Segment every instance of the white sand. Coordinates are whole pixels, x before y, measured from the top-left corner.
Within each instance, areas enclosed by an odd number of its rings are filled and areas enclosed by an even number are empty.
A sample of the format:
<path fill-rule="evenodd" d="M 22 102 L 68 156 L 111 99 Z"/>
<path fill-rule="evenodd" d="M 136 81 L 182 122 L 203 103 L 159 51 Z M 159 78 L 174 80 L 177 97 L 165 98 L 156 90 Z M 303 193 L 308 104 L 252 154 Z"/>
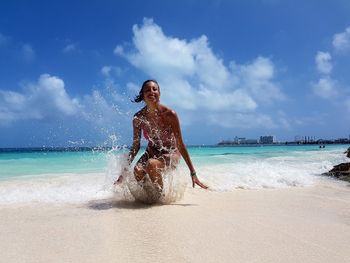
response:
<path fill-rule="evenodd" d="M 194 189 L 188 189 L 183 200 L 172 205 L 150 206 L 122 201 L 116 202 L 106 200 L 80 205 L 62 205 L 40 204 L 5 206 L 0 206 L 0 262 L 46 262 L 184 262 L 325 262 L 350 262 L 350 187 L 340 183 L 323 183 L 314 187 L 270 190 L 238 190 L 228 193 L 220 193 Z"/>

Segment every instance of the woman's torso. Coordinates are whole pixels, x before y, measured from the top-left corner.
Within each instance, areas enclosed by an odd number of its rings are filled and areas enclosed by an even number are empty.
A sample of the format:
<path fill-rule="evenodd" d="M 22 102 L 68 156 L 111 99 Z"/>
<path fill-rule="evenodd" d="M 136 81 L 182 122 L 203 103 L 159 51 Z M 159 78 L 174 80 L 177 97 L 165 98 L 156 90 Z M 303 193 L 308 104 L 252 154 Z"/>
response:
<path fill-rule="evenodd" d="M 146 151 L 153 155 L 165 154 L 177 151 L 176 139 L 174 133 L 171 123 L 167 120 L 166 116 L 168 109 L 164 107 L 159 111 L 158 115 L 150 116 L 145 109 L 145 108 L 140 111 L 139 118 L 141 122 L 140 125 L 144 136 L 148 143 Z"/>

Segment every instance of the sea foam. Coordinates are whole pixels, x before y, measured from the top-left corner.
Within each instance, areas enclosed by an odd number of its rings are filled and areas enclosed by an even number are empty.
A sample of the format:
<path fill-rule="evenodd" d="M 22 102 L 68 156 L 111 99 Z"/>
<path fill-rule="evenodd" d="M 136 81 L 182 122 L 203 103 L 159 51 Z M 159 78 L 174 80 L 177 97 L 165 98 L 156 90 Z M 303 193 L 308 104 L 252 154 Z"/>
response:
<path fill-rule="evenodd" d="M 136 200 L 148 203 L 158 202 L 167 204 L 181 199 L 185 191 L 187 183 L 184 180 L 179 170 L 166 171 L 163 175 L 163 179 L 164 187 L 160 197 L 156 200 L 153 200 L 145 189 L 149 189 L 153 186 L 147 183 L 144 188 L 139 186 L 130 171 L 122 184 L 118 185 L 114 185 L 114 183 L 127 163 L 127 154 L 114 154 L 110 152 L 106 154 L 107 162 L 107 166 L 105 172 L 99 173 L 77 174 L 78 173 L 42 174 L 35 176 L 24 176 L 0 181 L 0 204 L 27 203 L 39 202 L 48 203 L 85 203 L 90 201 L 103 199 L 118 200 Z"/>
<path fill-rule="evenodd" d="M 342 148 L 319 151 L 315 150 L 297 151 L 283 151 L 272 153 L 268 151 L 264 152 L 248 154 L 225 154 L 226 149 L 219 150 L 214 154 L 207 154 L 205 149 L 199 154 L 192 154 L 191 156 L 199 178 L 203 183 L 207 184 L 212 191 L 233 191 L 237 189 L 253 189 L 299 187 L 305 187 L 313 185 L 319 179 L 321 174 L 329 170 L 336 164 L 347 161 Z M 144 190 L 139 188 L 131 171 L 122 185 L 115 186 L 113 183 L 118 177 L 126 163 L 126 155 L 112 152 L 106 154 L 107 162 L 105 170 L 97 173 L 50 173 L 33 176 L 23 176 L 0 180 L 0 204 L 43 202 L 48 203 L 86 203 L 90 201 L 103 199 L 120 200 L 136 200 L 147 201 Z M 191 180 L 188 168 L 182 160 L 177 169 L 164 174 L 164 189 L 159 202 L 168 203 L 181 199 L 183 195 L 191 186 Z"/>

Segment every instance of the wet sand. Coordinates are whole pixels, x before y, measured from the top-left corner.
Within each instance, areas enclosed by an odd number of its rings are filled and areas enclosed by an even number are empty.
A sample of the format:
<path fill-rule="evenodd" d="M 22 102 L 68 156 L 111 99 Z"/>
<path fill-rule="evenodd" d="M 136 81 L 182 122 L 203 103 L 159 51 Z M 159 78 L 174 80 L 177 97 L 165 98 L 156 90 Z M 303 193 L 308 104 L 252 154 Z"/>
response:
<path fill-rule="evenodd" d="M 253 190 L 236 190 L 232 192 L 220 193 L 188 188 L 182 201 L 168 205 L 151 206 L 133 202 L 106 200 L 92 201 L 86 204 L 72 205 L 33 204 L 0 205 L 0 232 L 1 262 L 46 262 L 197 262 L 338 262 L 350 262 L 350 187 L 345 183 L 323 182 L 315 186 L 302 188 Z"/>

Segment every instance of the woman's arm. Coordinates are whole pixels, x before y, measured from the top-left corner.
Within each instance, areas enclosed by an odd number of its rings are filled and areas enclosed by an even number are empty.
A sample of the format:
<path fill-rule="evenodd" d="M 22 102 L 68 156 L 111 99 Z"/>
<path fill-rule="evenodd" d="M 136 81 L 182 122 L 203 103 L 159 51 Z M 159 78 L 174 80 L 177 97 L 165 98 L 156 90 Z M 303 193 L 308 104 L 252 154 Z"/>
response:
<path fill-rule="evenodd" d="M 135 115 L 133 119 L 133 143 L 129 153 L 128 160 L 129 165 L 132 163 L 140 148 L 141 134 L 141 122 L 139 118 Z"/>
<path fill-rule="evenodd" d="M 191 175 L 192 182 L 192 186 L 195 187 L 195 183 L 196 184 L 205 189 L 209 188 L 208 187 L 199 181 L 198 177 L 196 176 L 196 172 L 194 168 L 191 160 L 186 147 L 184 143 L 183 142 L 179 120 L 175 111 L 171 111 L 170 118 L 169 117 L 171 124 L 176 140 L 177 146 L 179 150 L 181 155 L 184 159 L 190 171 Z"/>
<path fill-rule="evenodd" d="M 135 115 L 133 119 L 133 143 L 128 156 L 128 165 L 131 165 L 140 148 L 141 134 L 141 122 L 137 116 Z M 125 167 L 123 168 L 122 169 L 122 173 L 118 178 L 114 184 L 121 183 L 123 179 L 123 172 L 124 172 L 128 169 Z"/>

